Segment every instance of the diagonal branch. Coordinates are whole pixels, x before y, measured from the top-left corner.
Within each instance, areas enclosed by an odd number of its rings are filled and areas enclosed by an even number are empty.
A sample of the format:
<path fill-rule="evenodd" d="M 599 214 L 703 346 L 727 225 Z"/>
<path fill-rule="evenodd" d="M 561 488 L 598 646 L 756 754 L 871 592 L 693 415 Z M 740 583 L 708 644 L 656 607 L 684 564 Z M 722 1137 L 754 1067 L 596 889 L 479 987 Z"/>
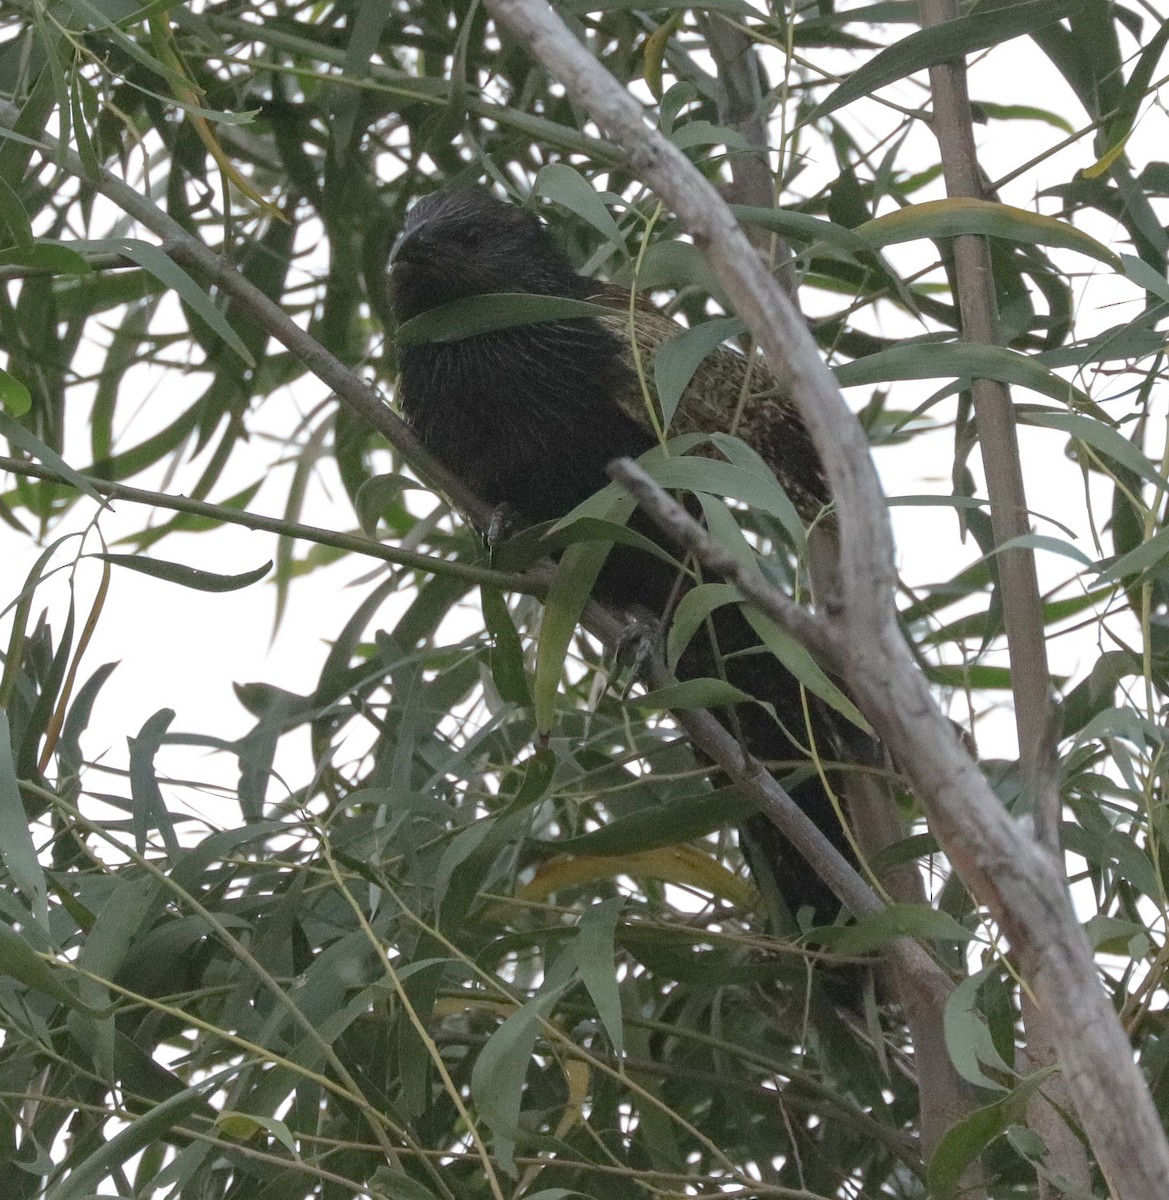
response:
<path fill-rule="evenodd" d="M 226 262 L 146 198 L 104 168 L 95 181 L 79 157 L 49 135 L 41 135 L 38 149 L 47 159 L 85 180 L 162 240 L 162 249 L 175 261 L 192 269 L 232 298 L 237 312 L 267 331 L 337 394 L 338 398 L 382 434 L 416 470 L 442 490 L 462 512 L 483 529 L 489 525 L 494 510 L 428 454 L 410 428 L 384 403 L 379 395 L 291 320 L 287 314 Z M 680 726 L 728 777 L 740 782 L 765 806 L 779 827 L 835 888 L 851 910 L 861 915 L 881 904 L 869 887 L 759 763 L 744 756 L 737 742 L 707 712 L 676 713 Z M 609 647 L 618 647 L 628 634 L 628 622 L 592 600 L 586 608 L 583 623 Z M 546 563 L 523 574 L 521 591 L 539 594 L 551 578 L 551 565 Z M 920 947 L 915 947 L 919 972 L 932 978 L 937 988 L 949 983 Z M 13 105 L 0 101 L 0 126 L 11 126 L 20 114 Z M 143 500 L 123 485 L 95 486 L 99 492 Z M 659 662 L 653 666 L 655 685 L 672 682 Z M 497 573 L 490 582 L 502 585 Z"/>
<path fill-rule="evenodd" d="M 892 540 L 884 501 L 863 434 L 793 308 L 763 267 L 717 192 L 676 147 L 648 127 L 641 104 L 620 85 L 540 0 L 488 0 L 488 6 L 628 153 L 634 170 L 671 206 L 708 259 L 728 297 L 790 389 L 825 465 L 838 507 L 841 536 L 840 610 L 831 614 L 849 651 L 846 676 L 856 701 L 909 776 L 953 865 L 1003 929 L 1041 1006 L 1049 1014 L 1076 1107 L 1101 1166 L 1119 1196 L 1131 1200 L 1161 1195 L 1169 1172 L 1169 1146 L 1124 1032 L 1098 981 L 1090 947 L 1071 906 L 1059 864 L 1007 815 L 936 705 L 901 636 L 894 609 Z"/>

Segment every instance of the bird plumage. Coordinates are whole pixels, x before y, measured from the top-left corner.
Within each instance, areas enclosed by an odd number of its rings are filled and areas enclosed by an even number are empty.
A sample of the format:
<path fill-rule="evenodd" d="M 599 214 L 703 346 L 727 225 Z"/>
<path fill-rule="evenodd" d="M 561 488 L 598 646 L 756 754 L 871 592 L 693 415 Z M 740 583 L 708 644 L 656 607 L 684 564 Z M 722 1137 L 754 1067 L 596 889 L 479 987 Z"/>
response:
<path fill-rule="evenodd" d="M 448 342 L 402 346 L 398 398 L 403 413 L 429 451 L 491 505 L 509 505 L 523 524 L 558 519 L 606 484 L 607 463 L 621 456 L 636 457 L 658 442 L 645 407 L 642 380 L 652 383 L 653 356 L 683 328 L 664 314 L 639 302 L 631 319 L 627 303 L 577 273 L 535 217 L 476 188 L 436 192 L 415 203 L 392 255 L 391 300 L 399 322 L 463 297 L 510 291 L 599 301 L 612 307 L 612 314 L 513 326 Z M 765 364 L 723 346 L 702 361 L 679 401 L 669 432 L 736 432 L 766 461 L 806 521 L 820 516 L 829 500 L 818 457 L 786 391 Z M 697 634 L 676 665 L 681 679 L 724 673 L 730 682 L 772 706 L 779 723 L 760 704 L 741 704 L 719 716 L 757 757 L 770 760 L 806 758 L 806 705 L 821 755 L 830 759 L 838 749 L 839 721 L 766 653 L 737 605 L 727 605 L 713 613 L 712 629 Z M 792 912 L 810 904 L 818 921 L 830 921 L 838 908 L 835 898 L 767 821 L 752 818 L 746 845 L 753 870 L 771 875 Z M 663 615 L 678 575 L 668 564 L 630 547 L 616 546 L 596 586 L 599 599 Z M 842 852 L 850 853 L 837 816 L 820 778 L 813 773 L 790 787 L 794 797 Z M 635 515 L 634 526 L 660 542 L 662 536 Z M 641 356 L 641 377 L 634 368 L 631 338 Z"/>

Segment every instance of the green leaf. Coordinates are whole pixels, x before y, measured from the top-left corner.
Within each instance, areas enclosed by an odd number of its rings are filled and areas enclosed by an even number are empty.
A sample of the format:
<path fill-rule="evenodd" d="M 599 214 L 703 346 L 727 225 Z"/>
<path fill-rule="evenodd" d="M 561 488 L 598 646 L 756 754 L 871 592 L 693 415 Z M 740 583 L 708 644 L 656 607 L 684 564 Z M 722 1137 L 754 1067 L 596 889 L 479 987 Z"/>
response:
<path fill-rule="evenodd" d="M 661 408 L 664 428 L 668 429 L 682 395 L 702 361 L 728 338 L 744 331 L 744 324 L 734 316 L 707 321 L 682 331 L 658 350 L 653 361 L 654 380 Z"/>
<path fill-rule="evenodd" d="M 538 747 L 524 765 L 524 772 L 521 784 L 515 795 L 508 804 L 503 815 L 509 815 L 531 807 L 541 801 L 547 793 L 555 774 L 556 757 L 548 747 Z"/>
<path fill-rule="evenodd" d="M 229 1137 L 240 1140 L 248 1140 L 263 1132 L 270 1134 L 293 1155 L 297 1154 L 296 1143 L 287 1125 L 278 1119 L 257 1114 L 250 1114 L 232 1110 L 222 1110 L 215 1124 Z"/>
<path fill-rule="evenodd" d="M 737 588 L 730 583 L 705 583 L 688 589 L 682 596 L 675 609 L 667 635 L 666 659 L 670 668 L 674 670 L 681 655 L 710 613 L 722 605 L 740 602 L 742 597 Z"/>
<path fill-rule="evenodd" d="M 631 707 L 642 709 L 666 709 L 677 711 L 692 709 L 705 709 L 743 702 L 754 703 L 756 698 L 723 680 L 712 678 L 696 678 L 683 681 L 654 690 L 643 696 L 631 696 L 624 702 Z"/>
<path fill-rule="evenodd" d="M 1165 302 L 1169 302 L 1169 281 L 1163 273 L 1155 269 L 1142 259 L 1132 255 L 1122 254 L 1120 258 L 1124 275 L 1131 281 Z"/>
<path fill-rule="evenodd" d="M 678 149 L 684 150 L 702 146 L 715 145 L 724 145 L 730 150 L 750 151 L 751 147 L 741 133 L 730 127 L 699 119 L 694 119 L 675 126 L 668 138 Z"/>
<path fill-rule="evenodd" d="M 0 367 L 0 403 L 16 417 L 22 417 L 30 411 L 32 404 L 31 394 L 25 385 L 5 370 Z"/>
<path fill-rule="evenodd" d="M 27 247 L 14 247 L 0 251 L 0 264 L 26 267 L 38 272 L 44 272 L 56 275 L 93 275 L 93 269 L 83 256 L 68 243 L 41 240 Z"/>
<path fill-rule="evenodd" d="M 563 956 L 551 965 L 539 993 L 524 1004 L 500 1025 L 480 1052 L 471 1073 L 471 1094 L 479 1115 L 494 1129 L 496 1154 L 501 1167 L 508 1172 L 514 1171 L 515 1140 L 520 1131 L 520 1118 L 525 1080 L 536 1040 L 546 1019 L 571 981 L 571 961 Z"/>
<path fill-rule="evenodd" d="M 22 252 L 28 252 L 33 247 L 33 234 L 30 220 L 22 202 L 10 183 L 0 175 L 0 230 L 6 230 L 15 249 Z"/>
<path fill-rule="evenodd" d="M 730 785 L 713 791 L 706 790 L 671 800 L 666 803 L 647 807 L 610 821 L 600 828 L 572 838 L 561 838 L 547 843 L 549 851 L 572 856 L 612 856 L 659 848 L 704 837 L 720 829 L 739 824 L 758 810 L 758 802 Z"/>
<path fill-rule="evenodd" d="M 131 58 L 151 73 L 161 78 L 179 96 L 191 90 L 190 82 L 182 74 L 163 63 L 143 49 L 137 40 L 127 35 L 118 23 L 105 12 L 102 7 L 87 0 L 70 0 L 70 4 L 77 10 L 78 15 L 86 17 L 92 28 L 99 30 Z M 124 11 L 121 15 L 121 21 L 127 19 Z"/>
<path fill-rule="evenodd" d="M 97 492 L 89 481 L 72 468 L 63 458 L 23 426 L 0 410 L 0 434 L 35 459 L 41 462 L 65 481 L 104 507 L 107 503 Z"/>
<path fill-rule="evenodd" d="M 768 649 L 798 681 L 812 693 L 829 705 L 862 731 L 872 734 L 872 728 L 854 704 L 822 670 L 805 646 L 761 612 L 748 604 L 744 610 L 748 621 Z"/>
<path fill-rule="evenodd" d="M 150 1107 L 146 1113 L 133 1119 L 108 1140 L 94 1147 L 89 1145 L 78 1148 L 79 1161 L 69 1163 L 71 1171 L 50 1193 L 52 1200 L 88 1200 L 109 1175 L 116 1173 L 153 1142 L 164 1139 L 192 1113 L 202 1106 L 206 1097 L 239 1073 L 239 1066 L 232 1066 L 214 1074 L 179 1093 Z"/>
<path fill-rule="evenodd" d="M 615 931 L 625 901 L 619 897 L 611 897 L 586 909 L 577 922 L 577 935 L 570 945 L 570 951 L 615 1053 L 620 1059 L 624 1054 L 624 1029 L 619 987 L 617 983 Z"/>
<path fill-rule="evenodd" d="M 8 975 L 27 987 L 48 997 L 67 1007 L 98 1018 L 108 1015 L 108 1009 L 97 1009 L 83 1002 L 75 990 L 72 971 L 64 971 L 45 961 L 33 948 L 25 938 L 6 922 L 0 920 L 0 974 Z"/>
<path fill-rule="evenodd" d="M 1149 953 L 1152 948 L 1146 928 L 1133 922 L 1109 916 L 1103 913 L 1096 913 L 1083 924 L 1090 940 L 1093 950 L 1106 953 L 1126 955 L 1131 958 L 1139 958 Z M 1143 944 L 1143 952 L 1139 955 L 1133 953 L 1134 942 Z"/>
<path fill-rule="evenodd" d="M 824 943 L 840 953 L 854 955 L 882 948 L 897 937 L 906 936 L 926 940 L 934 940 L 964 944 L 974 939 L 974 935 L 957 922 L 950 914 L 925 905 L 903 904 L 891 904 L 882 910 L 851 925 L 820 930 L 818 936 Z"/>
<path fill-rule="evenodd" d="M 79 993 L 83 1001 L 98 1010 L 110 1010 L 111 998 L 104 980 L 117 978 L 125 966 L 135 937 L 151 926 L 162 900 L 160 884 L 151 876 L 131 876 L 120 878 L 90 924 L 77 961 L 83 971 L 78 980 Z M 87 1048 L 102 1073 L 110 1078 L 116 1077 L 115 1046 L 116 1028 L 112 1017 L 90 1023 Z"/>
<path fill-rule="evenodd" d="M 420 1182 L 405 1174 L 382 1165 L 378 1167 L 370 1181 L 370 1189 L 373 1194 L 382 1196 L 389 1200 L 435 1200 L 434 1193 Z"/>
<path fill-rule="evenodd" d="M 577 543 L 569 547 L 561 557 L 547 595 L 540 623 L 532 695 L 537 728 L 542 734 L 550 733 L 555 723 L 556 700 L 570 644 L 597 577 L 610 551 L 611 543 L 590 541 Z"/>
<path fill-rule="evenodd" d="M 174 291 L 210 329 L 223 339 L 248 367 L 256 367 L 255 359 L 242 340 L 233 329 L 220 309 L 190 275 L 157 246 L 137 239 L 111 239 L 86 243 L 93 249 L 121 253 L 155 277 L 166 287 Z"/>
<path fill-rule="evenodd" d="M 70 82 L 70 107 L 74 139 L 79 157 L 82 162 L 86 179 L 91 182 L 99 182 L 101 167 L 89 131 L 92 117 L 96 116 L 97 103 L 96 92 L 92 84 L 81 73 L 75 73 Z"/>
<path fill-rule="evenodd" d="M 772 474 L 763 475 L 735 464 L 698 456 L 684 456 L 645 461 L 641 464 L 649 475 L 664 488 L 709 493 L 738 500 L 771 515 L 786 525 L 792 510 L 791 502 Z"/>
<path fill-rule="evenodd" d="M 1049 1066 L 1023 1079 L 1007 1097 L 968 1115 L 946 1132 L 934 1153 L 929 1165 L 928 1175 L 930 1195 L 937 1200 L 948 1200 L 959 1195 L 963 1174 L 990 1142 L 1010 1126 L 1024 1120 L 1027 1108 L 1038 1089 L 1057 1069 Z"/>
<path fill-rule="evenodd" d="M 985 1020 L 977 1009 L 978 992 L 999 968 L 993 962 L 976 973 L 960 981 L 947 1000 L 943 1016 L 946 1044 L 953 1065 L 963 1079 L 976 1086 L 996 1091 L 1005 1091 L 1004 1085 L 987 1076 L 982 1067 L 987 1066 L 1008 1077 L 1014 1074 L 1012 1067 L 1003 1060 L 994 1043 Z"/>
<path fill-rule="evenodd" d="M 1160 490 L 1166 489 L 1166 481 L 1158 469 L 1135 444 L 1112 427 L 1099 420 L 1081 414 L 1024 409 L 1019 412 L 1020 423 L 1063 431 L 1092 447 L 1108 458 L 1131 471 Z"/>
<path fill-rule="evenodd" d="M 914 73 L 1032 32 L 1065 17 L 1078 6 L 1077 0 L 1026 0 L 1011 6 L 965 16 L 918 31 L 900 39 L 892 46 L 882 51 L 851 75 L 805 118 L 805 123 L 813 123 L 854 101 L 871 95 L 880 88 Z"/>
<path fill-rule="evenodd" d="M 1097 564 L 1078 548 L 1068 541 L 1048 535 L 1026 534 L 1006 541 L 995 547 L 991 554 L 997 555 L 1014 548 L 1041 550 L 1071 559 L 1079 565 L 1090 570 L 1096 570 Z"/>
<path fill-rule="evenodd" d="M 1120 103 L 1108 122 L 1103 140 L 1109 146 L 1122 145 L 1132 132 L 1142 105 L 1148 97 L 1153 74 L 1169 40 L 1169 21 L 1163 21 L 1157 32 L 1146 46 L 1142 48 L 1140 56 L 1125 85 Z"/>
<path fill-rule="evenodd" d="M 38 859 L 29 826 L 29 820 L 22 802 L 12 752 L 12 743 L 7 711 L 0 706 L 0 856 L 12 882 L 23 895 L 43 937 L 49 938 L 47 889 L 43 870 Z"/>
<path fill-rule="evenodd" d="M 1099 582 L 1124 579 L 1145 573 L 1161 570 L 1166 559 L 1169 555 L 1169 527 L 1163 527 L 1152 537 L 1118 559 L 1100 573 Z"/>
<path fill-rule="evenodd" d="M 806 548 L 807 534 L 799 514 L 782 487 L 771 488 L 777 481 L 773 472 L 757 451 L 740 437 L 724 433 L 713 433 L 709 439 L 731 463 L 757 476 L 766 483 L 773 507 L 771 512 L 784 528 L 798 557 L 803 557 Z M 712 516 L 712 504 L 704 497 L 700 497 L 711 534 L 718 539 L 723 528 Z M 718 505 L 729 520 L 734 521 L 726 505 Z M 755 556 L 753 550 L 749 561 L 754 561 Z"/>
<path fill-rule="evenodd" d="M 694 10 L 725 13 L 744 18 L 758 18 L 758 11 L 745 0 L 702 0 L 698 4 L 691 0 L 653 0 L 652 4 L 644 0 L 559 0 L 558 7 L 568 12 L 580 15 L 596 12 L 663 11 Z"/>
<path fill-rule="evenodd" d="M 271 560 L 250 571 L 232 576 L 209 572 L 184 564 L 129 555 L 109 553 L 102 553 L 91 556 L 118 566 L 135 571 L 157 579 L 201 591 L 216 593 L 230 592 L 251 586 L 266 576 L 272 567 Z"/>
<path fill-rule="evenodd" d="M 565 163 L 557 162 L 541 167 L 534 182 L 533 191 L 571 211 L 595 229 L 611 243 L 623 250 L 625 244 L 617 223 L 599 195 L 581 174 Z"/>
<path fill-rule="evenodd" d="M 1003 347 L 958 342 L 932 343 L 925 342 L 894 347 L 833 368 L 840 386 L 846 387 L 905 379 L 929 379 L 954 377 L 961 381 L 984 378 L 1025 387 L 1065 404 L 1091 406 L 1090 398 L 1078 388 L 1057 376 L 1034 359 Z"/>
<path fill-rule="evenodd" d="M 354 498 L 354 506 L 360 528 L 370 539 L 376 539 L 378 522 L 386 510 L 399 502 L 404 491 L 420 489 L 419 483 L 407 476 L 396 473 L 388 473 L 370 477 L 363 482 Z"/>
<path fill-rule="evenodd" d="M 1078 251 L 1117 269 L 1121 268 L 1121 257 L 1093 238 L 1067 222 L 1000 203 L 972 198 L 951 198 L 924 202 L 905 207 L 857 226 L 853 232 L 875 249 L 888 245 L 923 238 L 937 239 L 966 235 L 994 236 L 1022 244 L 1050 245 Z"/>
<path fill-rule="evenodd" d="M 481 585 L 480 596 L 485 625 L 492 640 L 490 663 L 493 681 L 503 700 L 521 707 L 529 707 L 532 702 L 521 640 L 501 592 L 497 589 Z"/>
<path fill-rule="evenodd" d="M 1057 113 L 1041 108 L 1029 105 L 1006 105 L 978 99 L 973 105 L 977 115 L 979 110 L 993 120 L 1032 120 L 1050 125 L 1066 134 L 1073 134 L 1075 130 L 1071 123 Z"/>
<path fill-rule="evenodd" d="M 658 108 L 659 126 L 663 134 L 669 135 L 681 111 L 697 99 L 699 89 L 688 80 L 679 80 L 671 85 L 661 98 Z"/>
<path fill-rule="evenodd" d="M 571 544 L 560 558 L 544 604 L 538 637 L 532 694 L 537 730 L 546 734 L 554 726 L 556 699 L 568 649 L 597 577 L 611 549 L 609 541 L 585 541 Z M 590 509 L 608 519 L 626 521 L 636 506 L 632 498 L 615 488 L 608 487 L 586 502 Z"/>
<path fill-rule="evenodd" d="M 576 299 L 518 293 L 493 293 L 462 298 L 426 311 L 400 325 L 395 332 L 395 340 L 400 347 L 434 343 L 447 343 L 514 326 L 599 316 L 613 317 L 613 307 Z"/>
<path fill-rule="evenodd" d="M 732 211 L 740 223 L 759 226 L 801 243 L 825 243 L 851 255 L 866 256 L 871 254 L 870 244 L 849 228 L 810 214 L 778 208 L 768 208 L 738 205 L 731 205 Z"/>

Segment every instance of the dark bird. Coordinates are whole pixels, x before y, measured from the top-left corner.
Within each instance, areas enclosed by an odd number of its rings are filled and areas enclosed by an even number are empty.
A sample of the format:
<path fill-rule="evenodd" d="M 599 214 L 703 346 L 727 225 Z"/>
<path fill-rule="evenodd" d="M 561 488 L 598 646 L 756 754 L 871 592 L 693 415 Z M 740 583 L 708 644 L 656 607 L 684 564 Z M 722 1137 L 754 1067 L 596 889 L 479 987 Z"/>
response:
<path fill-rule="evenodd" d="M 429 451 L 491 505 L 508 507 L 523 525 L 559 519 L 607 483 L 606 466 L 618 456 L 636 457 L 657 444 L 630 351 L 628 296 L 612 315 L 521 324 L 452 341 L 401 346 L 398 398 L 403 414 Z M 578 274 L 536 217 L 479 189 L 437 191 L 413 205 L 391 257 L 391 301 L 399 323 L 459 298 L 507 292 L 585 299 L 604 295 L 595 281 Z M 705 359 L 682 396 L 669 432 L 735 432 L 766 461 L 805 520 L 821 515 L 829 499 L 816 451 L 782 386 L 764 364 L 722 347 Z M 821 758 L 837 757 L 844 725 L 767 653 L 737 606 L 727 604 L 713 613 L 713 631 L 698 632 L 676 666 L 679 678 L 718 676 L 720 666 L 729 682 L 775 707 L 778 723 L 758 704 L 742 704 L 718 716 L 761 760 L 806 760 L 806 702 Z M 768 820 L 757 816 L 744 826 L 744 847 L 756 878 L 772 878 L 792 914 L 809 905 L 818 924 L 832 921 L 840 906 L 833 895 Z M 615 546 L 595 588 L 596 597 L 613 605 L 667 616 L 679 575 L 668 563 L 628 546 Z M 788 791 L 844 855 L 852 855 L 819 775 L 805 770 Z M 638 307 L 633 328 L 645 378 L 652 380 L 652 358 L 682 327 L 655 308 Z M 661 542 L 661 534 L 634 518 L 636 528 Z"/>

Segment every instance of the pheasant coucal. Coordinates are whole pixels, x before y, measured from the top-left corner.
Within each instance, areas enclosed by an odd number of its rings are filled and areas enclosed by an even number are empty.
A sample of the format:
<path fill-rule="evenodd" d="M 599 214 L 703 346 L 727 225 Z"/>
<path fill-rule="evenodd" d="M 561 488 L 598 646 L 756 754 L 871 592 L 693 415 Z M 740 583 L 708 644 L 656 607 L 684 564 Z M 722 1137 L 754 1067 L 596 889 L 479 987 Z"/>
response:
<path fill-rule="evenodd" d="M 522 525 L 559 519 L 607 483 L 606 465 L 619 456 L 636 457 L 656 444 L 631 352 L 628 304 L 611 315 L 517 325 L 452 341 L 402 346 L 398 396 L 402 413 L 430 452 L 492 506 L 508 505 Z M 391 301 L 399 323 L 462 297 L 509 292 L 584 299 L 598 296 L 599 284 L 577 273 L 536 217 L 479 189 L 462 188 L 431 193 L 412 206 L 392 255 Z M 738 413 L 734 431 L 766 461 L 806 520 L 819 514 L 829 499 L 816 451 L 781 385 L 765 367 L 728 348 L 719 348 L 700 365 L 679 404 L 670 433 L 729 431 Z M 719 716 L 759 759 L 806 759 L 804 700 L 797 682 L 760 644 L 737 604 L 716 608 L 710 628 L 696 634 L 675 668 L 680 679 L 719 675 L 719 662 L 729 682 L 774 707 L 779 723 L 758 704 L 741 704 Z M 810 905 L 819 924 L 833 920 L 839 902 L 769 821 L 756 816 L 742 828 L 744 846 L 756 878 L 766 871 L 793 914 Z M 605 603 L 664 615 L 677 586 L 677 571 L 667 563 L 632 547 L 615 545 L 593 593 Z M 819 777 L 813 771 L 788 790 L 844 855 L 852 857 L 839 822 Z M 652 356 L 682 328 L 658 310 L 637 308 L 634 326 L 645 378 L 652 380 Z M 810 694 L 807 702 L 820 755 L 831 759 L 842 742 L 842 722 Z M 660 543 L 663 536 L 635 516 L 633 525 Z"/>

